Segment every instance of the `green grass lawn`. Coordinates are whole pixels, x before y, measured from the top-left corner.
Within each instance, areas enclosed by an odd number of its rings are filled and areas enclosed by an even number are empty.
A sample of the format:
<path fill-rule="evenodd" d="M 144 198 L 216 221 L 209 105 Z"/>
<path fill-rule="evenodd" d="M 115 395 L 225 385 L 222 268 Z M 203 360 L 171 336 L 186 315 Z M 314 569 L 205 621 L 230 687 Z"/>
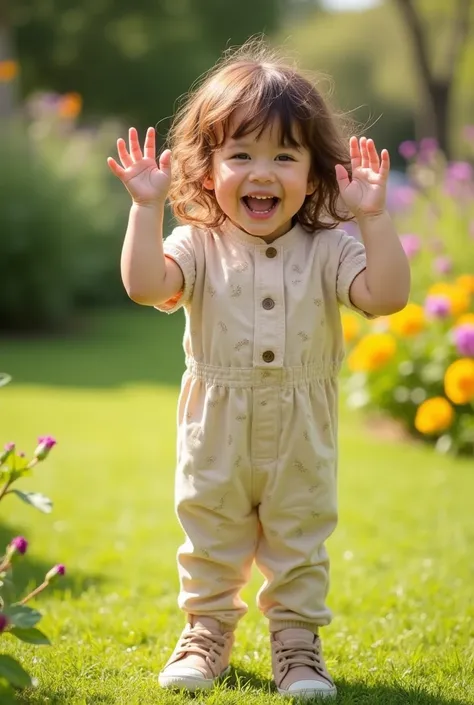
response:
<path fill-rule="evenodd" d="M 38 681 L 37 688 L 20 696 L 20 703 L 72 705 L 182 703 L 262 705 L 284 701 L 272 690 L 266 622 L 253 605 L 260 578 L 256 572 L 244 595 L 250 611 L 238 628 L 231 682 L 202 697 L 161 691 L 155 679 L 182 628 L 183 618 L 176 606 L 177 581 L 175 555 L 181 536 L 173 511 L 173 478 L 176 398 L 183 362 L 180 350 L 182 319 L 131 306 L 125 313 L 112 311 L 96 316 L 80 335 L 41 340 L 1 340 L 0 368 L 12 374 L 15 381 L 0 392 L 0 414 L 2 441 L 16 440 L 19 449 L 34 450 L 37 435 L 50 433 L 59 440 L 49 460 L 21 485 L 47 494 L 56 502 L 53 514 L 44 516 L 8 496 L 1 505 L 0 540 L 4 546 L 12 536 L 23 532 L 30 541 L 30 549 L 17 571 L 19 584 L 41 580 L 45 572 L 58 561 L 67 564 L 68 575 L 35 603 L 46 615 L 40 625 L 53 641 L 51 648 L 21 645 L 8 636 L 2 638 L 1 649 L 16 655 Z M 341 411 L 340 524 L 329 545 L 332 561 L 332 585 L 329 602 L 336 618 L 322 633 L 326 657 L 339 689 L 339 703 L 450 705 L 474 702 L 474 463 L 439 457 L 428 448 L 378 439 L 357 417 Z"/>

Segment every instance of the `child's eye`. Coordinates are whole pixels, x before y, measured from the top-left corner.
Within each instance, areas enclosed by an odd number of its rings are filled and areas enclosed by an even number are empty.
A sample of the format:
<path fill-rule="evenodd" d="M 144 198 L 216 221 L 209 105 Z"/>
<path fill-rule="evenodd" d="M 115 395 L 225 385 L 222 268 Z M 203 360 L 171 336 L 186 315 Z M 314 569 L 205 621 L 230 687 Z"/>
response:
<path fill-rule="evenodd" d="M 244 153 L 239 153 L 232 156 L 232 159 L 245 160 L 250 159 L 250 157 L 248 154 Z"/>
<path fill-rule="evenodd" d="M 276 158 L 276 160 L 283 161 L 295 161 L 293 157 L 289 155 L 283 154 L 282 155 L 278 155 Z"/>

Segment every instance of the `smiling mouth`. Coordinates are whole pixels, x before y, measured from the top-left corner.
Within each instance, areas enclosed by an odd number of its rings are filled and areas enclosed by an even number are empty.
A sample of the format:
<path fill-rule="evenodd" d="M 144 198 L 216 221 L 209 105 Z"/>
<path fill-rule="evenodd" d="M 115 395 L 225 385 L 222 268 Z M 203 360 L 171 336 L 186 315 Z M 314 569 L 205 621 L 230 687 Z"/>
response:
<path fill-rule="evenodd" d="M 275 209 L 280 201 L 279 197 L 270 197 L 244 196 L 241 200 L 249 211 L 256 214 L 269 214 Z"/>

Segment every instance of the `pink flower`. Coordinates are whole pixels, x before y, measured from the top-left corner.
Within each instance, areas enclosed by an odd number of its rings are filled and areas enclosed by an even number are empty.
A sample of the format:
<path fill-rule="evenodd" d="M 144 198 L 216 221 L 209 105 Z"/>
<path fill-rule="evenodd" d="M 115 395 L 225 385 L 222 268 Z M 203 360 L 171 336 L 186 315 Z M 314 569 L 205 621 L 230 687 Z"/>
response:
<path fill-rule="evenodd" d="M 0 613 L 0 633 L 4 632 L 7 628 L 8 627 L 10 622 L 8 618 L 4 613 Z"/>
<path fill-rule="evenodd" d="M 407 140 L 400 143 L 398 150 L 400 154 L 403 158 L 407 160 L 411 159 L 416 156 L 417 152 L 417 145 L 415 141 Z"/>
<path fill-rule="evenodd" d="M 422 139 L 420 143 L 420 151 L 427 156 L 431 156 L 439 150 L 439 144 L 436 138 L 431 137 L 427 137 Z"/>
<path fill-rule="evenodd" d="M 400 236 L 400 240 L 405 253 L 409 259 L 413 258 L 421 249 L 421 243 L 420 239 L 417 235 L 413 234 L 406 234 Z"/>
<path fill-rule="evenodd" d="M 14 442 L 10 442 L 5 444 L 4 449 L 0 454 L 0 464 L 3 464 L 7 459 L 15 450 L 15 444 Z"/>
<path fill-rule="evenodd" d="M 416 191 L 411 185 L 400 185 L 389 187 L 387 193 L 387 205 L 390 211 L 402 211 L 411 207 L 416 197 Z"/>
<path fill-rule="evenodd" d="M 38 438 L 38 445 L 34 453 L 35 457 L 39 460 L 44 460 L 47 456 L 52 448 L 56 445 L 56 441 L 53 437 L 49 436 L 43 436 Z"/>
<path fill-rule="evenodd" d="M 442 256 L 435 259 L 434 264 L 434 268 L 437 273 L 441 274 L 445 274 L 449 273 L 452 269 L 452 262 L 450 258 L 446 256 Z"/>
<path fill-rule="evenodd" d="M 470 181 L 473 176 L 473 168 L 470 163 L 463 161 L 457 161 L 449 164 L 446 171 L 446 175 L 449 180 L 460 182 Z"/>
<path fill-rule="evenodd" d="M 23 555 L 26 553 L 28 546 L 28 541 L 22 536 L 17 536 L 11 541 L 8 547 L 8 551 L 12 556 L 15 552 Z"/>
<path fill-rule="evenodd" d="M 470 324 L 464 324 L 455 328 L 453 332 L 453 338 L 459 354 L 465 357 L 474 357 L 474 325 Z"/>
<path fill-rule="evenodd" d="M 45 577 L 45 582 L 49 582 L 58 576 L 64 576 L 66 572 L 65 566 L 62 564 L 58 564 L 55 566 L 49 571 L 48 572 Z"/>
<path fill-rule="evenodd" d="M 424 307 L 427 315 L 433 318 L 443 318 L 447 317 L 450 313 L 450 302 L 448 298 L 442 295 L 431 295 L 426 298 Z"/>

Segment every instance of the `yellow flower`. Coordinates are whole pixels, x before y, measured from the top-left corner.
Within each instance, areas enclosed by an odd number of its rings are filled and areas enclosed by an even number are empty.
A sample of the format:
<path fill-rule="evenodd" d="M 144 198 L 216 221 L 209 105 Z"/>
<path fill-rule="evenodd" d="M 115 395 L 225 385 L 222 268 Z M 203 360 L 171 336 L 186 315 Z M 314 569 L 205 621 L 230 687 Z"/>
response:
<path fill-rule="evenodd" d="M 416 414 L 414 423 L 415 427 L 420 433 L 428 435 L 443 432 L 451 426 L 454 419 L 454 410 L 450 403 L 443 397 L 434 397 L 423 402 L 418 408 Z"/>
<path fill-rule="evenodd" d="M 425 328 L 425 315 L 422 307 L 413 303 L 409 303 L 404 309 L 390 316 L 389 321 L 390 327 L 392 331 L 401 336 L 412 336 L 417 334 Z"/>
<path fill-rule="evenodd" d="M 396 342 L 392 335 L 385 333 L 376 333 L 367 335 L 361 339 L 349 356 L 348 363 L 350 370 L 354 372 L 361 371 L 372 371 L 380 369 L 392 359 L 396 352 Z"/>
<path fill-rule="evenodd" d="M 80 94 L 73 92 L 62 95 L 59 103 L 58 112 L 60 116 L 65 118 L 72 119 L 76 118 L 80 114 L 82 107 L 82 98 Z"/>
<path fill-rule="evenodd" d="M 467 313 L 465 314 L 460 316 L 456 321 L 456 326 L 459 326 L 469 324 L 474 325 L 474 313 Z"/>
<path fill-rule="evenodd" d="M 19 72 L 19 66 L 17 62 L 13 60 L 5 60 L 0 62 L 0 82 L 10 82 L 15 79 Z"/>
<path fill-rule="evenodd" d="M 474 360 L 467 358 L 462 358 L 452 363 L 446 371 L 444 381 L 445 392 L 448 398 L 455 404 L 466 404 L 474 400 Z"/>
<path fill-rule="evenodd" d="M 427 294 L 442 295 L 447 297 L 450 303 L 452 316 L 458 316 L 470 309 L 470 294 L 466 290 L 459 285 L 446 282 L 438 282 L 430 287 Z"/>
<path fill-rule="evenodd" d="M 341 320 L 343 329 L 343 333 L 345 342 L 348 343 L 352 342 L 356 338 L 357 338 L 360 332 L 360 326 L 359 322 L 355 316 L 346 312 L 341 315 Z"/>
<path fill-rule="evenodd" d="M 465 274 L 458 277 L 455 282 L 457 286 L 465 291 L 469 294 L 474 294 L 474 275 Z"/>

